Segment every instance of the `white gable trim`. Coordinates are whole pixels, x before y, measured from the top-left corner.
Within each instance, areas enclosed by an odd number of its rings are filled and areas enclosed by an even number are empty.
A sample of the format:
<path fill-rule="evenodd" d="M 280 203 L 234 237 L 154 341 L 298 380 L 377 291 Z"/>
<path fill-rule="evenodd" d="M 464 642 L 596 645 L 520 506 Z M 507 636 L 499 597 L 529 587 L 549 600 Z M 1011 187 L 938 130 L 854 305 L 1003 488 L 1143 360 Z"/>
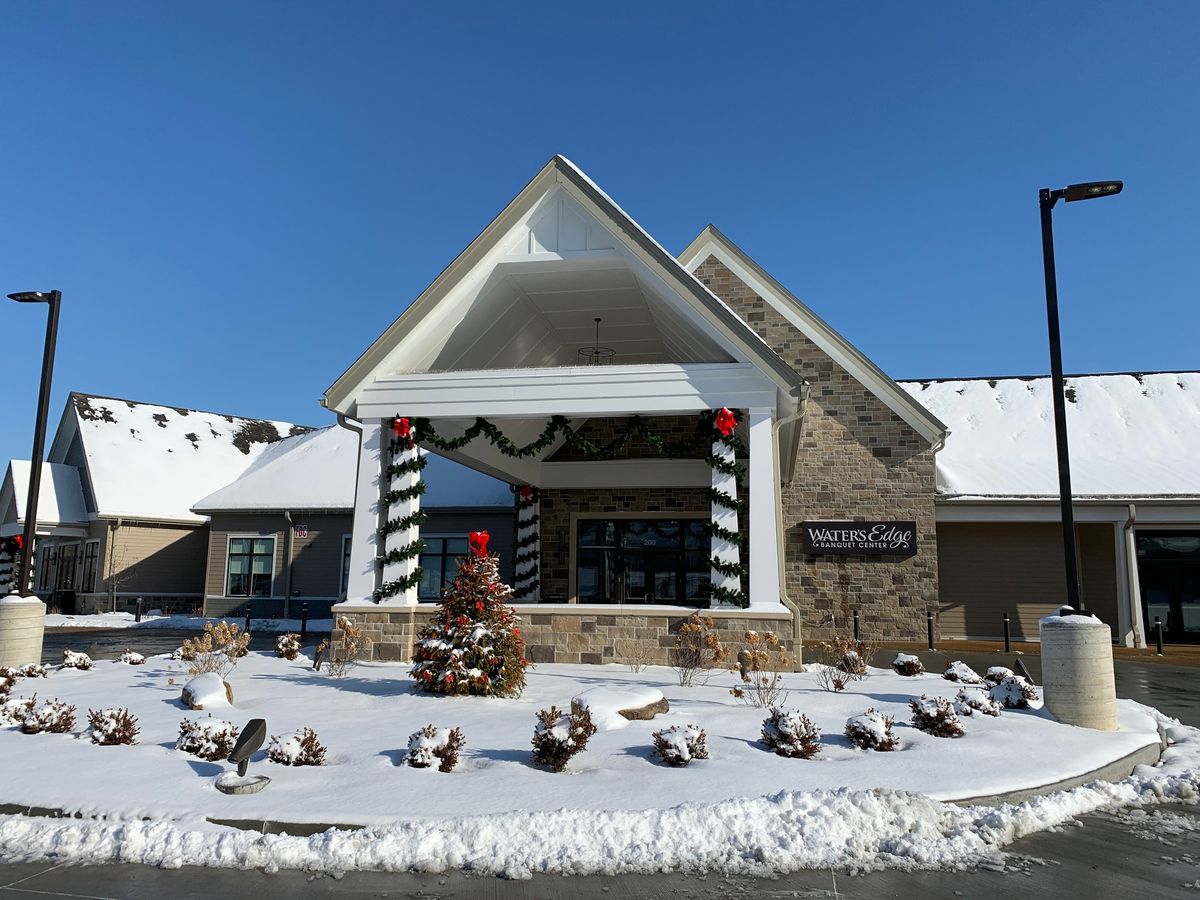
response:
<path fill-rule="evenodd" d="M 680 256 L 680 262 L 690 272 L 694 272 L 710 255 L 716 258 L 867 389 L 926 440 L 935 446 L 941 443 L 948 433 L 947 427 L 847 340 L 767 273 L 713 226 L 709 224 Z"/>

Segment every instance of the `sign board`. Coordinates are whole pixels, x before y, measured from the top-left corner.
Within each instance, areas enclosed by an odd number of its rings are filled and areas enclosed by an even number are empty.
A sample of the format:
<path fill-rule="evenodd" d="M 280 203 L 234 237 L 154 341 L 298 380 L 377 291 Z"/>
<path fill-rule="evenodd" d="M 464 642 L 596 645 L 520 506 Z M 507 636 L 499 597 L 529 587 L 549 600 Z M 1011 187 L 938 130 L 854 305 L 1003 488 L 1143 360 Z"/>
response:
<path fill-rule="evenodd" d="M 805 552 L 816 554 L 914 556 L 917 552 L 916 521 L 811 521 L 800 524 Z"/>
<path fill-rule="evenodd" d="M 294 529 L 294 533 L 297 538 L 308 538 L 308 525 L 295 524 Z"/>

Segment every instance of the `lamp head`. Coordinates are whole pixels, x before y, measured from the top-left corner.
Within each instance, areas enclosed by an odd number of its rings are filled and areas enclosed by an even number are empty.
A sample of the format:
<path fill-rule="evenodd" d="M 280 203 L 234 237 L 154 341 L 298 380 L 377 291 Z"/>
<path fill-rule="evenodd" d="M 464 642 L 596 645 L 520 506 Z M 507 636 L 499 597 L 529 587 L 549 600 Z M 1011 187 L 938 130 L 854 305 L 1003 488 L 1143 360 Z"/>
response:
<path fill-rule="evenodd" d="M 1072 202 L 1119 194 L 1123 188 L 1123 182 L 1119 180 L 1110 181 L 1093 182 L 1070 185 L 1063 190 L 1063 197 L 1066 202 Z"/>
<path fill-rule="evenodd" d="M 41 302 L 48 302 L 51 298 L 51 292 L 19 292 L 8 294 L 8 298 L 16 302 L 28 303 Z"/>

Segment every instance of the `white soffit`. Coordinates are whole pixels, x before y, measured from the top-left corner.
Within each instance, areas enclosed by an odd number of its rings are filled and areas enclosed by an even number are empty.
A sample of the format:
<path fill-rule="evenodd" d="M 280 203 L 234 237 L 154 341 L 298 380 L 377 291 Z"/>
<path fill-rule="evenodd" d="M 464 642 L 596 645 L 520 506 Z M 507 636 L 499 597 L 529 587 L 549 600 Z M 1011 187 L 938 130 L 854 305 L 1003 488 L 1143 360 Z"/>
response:
<path fill-rule="evenodd" d="M 679 260 L 688 271 L 693 273 L 710 255 L 716 258 L 882 402 L 930 443 L 935 445 L 942 441 L 948 432 L 947 427 L 834 329 L 766 272 L 713 225 L 708 225 L 680 255 Z"/>

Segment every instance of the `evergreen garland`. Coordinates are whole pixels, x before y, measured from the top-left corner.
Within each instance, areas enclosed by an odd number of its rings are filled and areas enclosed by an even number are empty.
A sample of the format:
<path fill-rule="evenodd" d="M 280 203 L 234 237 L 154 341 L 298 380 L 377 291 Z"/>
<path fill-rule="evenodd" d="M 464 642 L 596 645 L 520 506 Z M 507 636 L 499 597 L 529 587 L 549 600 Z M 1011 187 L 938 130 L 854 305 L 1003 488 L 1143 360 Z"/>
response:
<path fill-rule="evenodd" d="M 540 499 L 540 491 L 530 484 L 512 488 L 516 499 L 517 517 L 514 550 L 514 599 L 519 601 L 535 596 L 540 586 L 540 563 L 538 545 L 540 538 L 540 513 L 535 511 Z M 527 563 L 529 568 L 519 573 L 515 570 Z"/>
<path fill-rule="evenodd" d="M 388 506 L 401 501 L 415 499 L 425 493 L 426 484 L 420 474 L 428 462 L 419 451 L 409 457 L 408 452 L 418 449 L 409 420 L 403 417 L 396 417 L 390 422 L 395 437 L 389 443 L 390 463 L 383 470 L 386 476 L 392 479 L 409 474 L 417 476 L 414 485 L 405 489 L 391 489 L 383 495 L 382 502 Z M 422 569 L 418 564 L 408 575 L 382 583 L 373 596 L 376 601 L 395 596 L 417 586 L 422 578 Z M 425 542 L 418 536 L 415 540 L 377 556 L 376 564 L 381 567 L 417 558 L 425 548 Z M 384 539 L 391 534 L 419 526 L 427 520 L 426 511 L 419 509 L 407 515 L 390 519 L 379 529 L 380 537 Z"/>

